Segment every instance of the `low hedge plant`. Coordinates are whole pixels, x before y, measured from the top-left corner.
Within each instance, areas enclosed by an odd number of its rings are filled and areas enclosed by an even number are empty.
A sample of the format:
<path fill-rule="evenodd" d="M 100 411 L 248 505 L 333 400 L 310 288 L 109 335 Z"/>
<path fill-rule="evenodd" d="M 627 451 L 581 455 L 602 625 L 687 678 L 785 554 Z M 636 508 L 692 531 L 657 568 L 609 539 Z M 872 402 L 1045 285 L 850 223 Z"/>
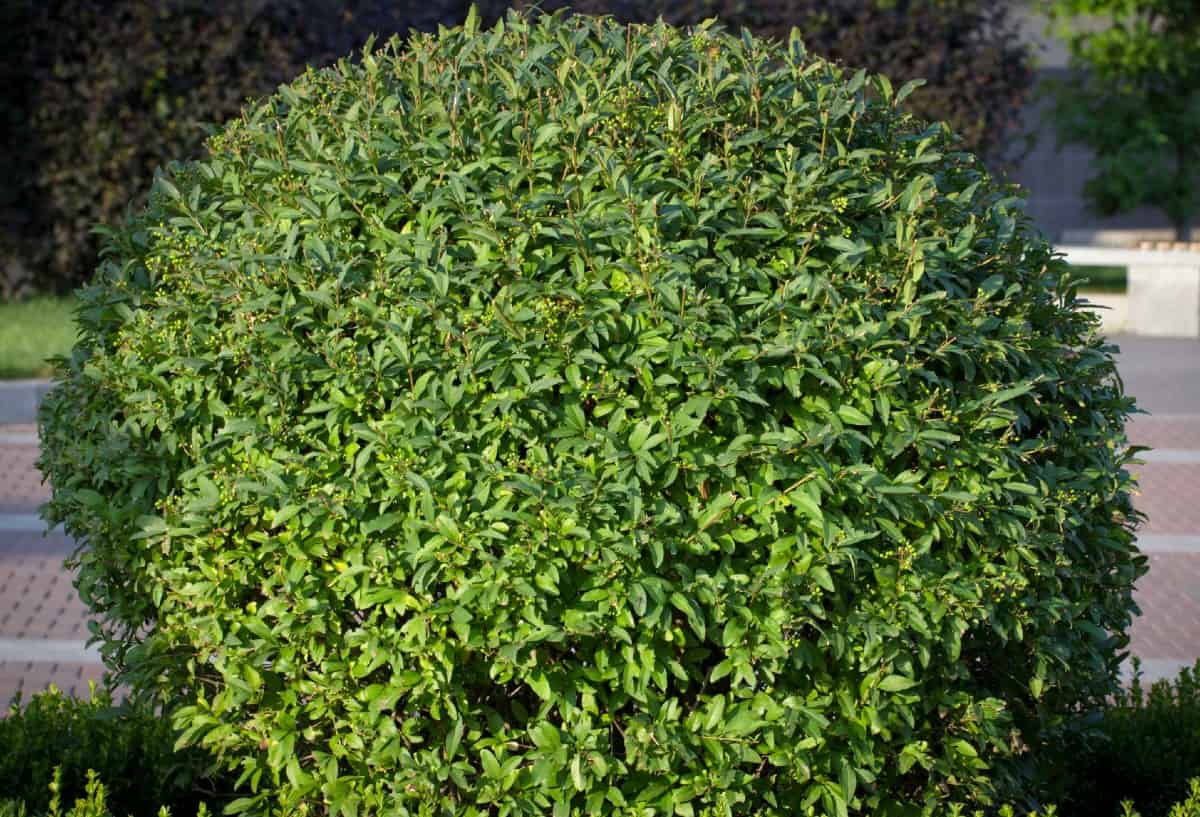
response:
<path fill-rule="evenodd" d="M 1058 801 L 1066 812 L 1111 817 L 1119 813 L 1118 802 L 1127 801 L 1144 817 L 1167 817 L 1174 814 L 1175 804 L 1189 796 L 1190 779 L 1200 775 L 1200 661 L 1171 678 L 1158 680 L 1148 686 L 1141 681 L 1140 666 L 1135 659 L 1133 681 L 1114 695 L 1111 701 L 1066 733 L 1070 736 L 1055 748 L 1060 762 L 1048 761 L 1058 783 L 1047 795 Z"/>
<path fill-rule="evenodd" d="M 252 792 L 235 806 L 246 813 L 504 815 L 930 814 L 1008 796 L 1005 764 L 1054 730 L 1064 715 L 1110 695 L 1144 560 L 1136 551 L 1123 421 L 1132 409 L 1094 316 L 1076 308 L 1075 278 L 1021 211 L 1021 201 L 942 130 L 907 115 L 904 88 L 809 57 L 797 32 L 782 45 L 712 27 L 620 26 L 607 19 L 514 13 L 486 32 L 475 20 L 306 74 L 225 126 L 201 157 L 162 174 L 146 208 L 110 234 L 95 284 L 81 291 L 80 338 L 42 407 L 42 466 L 54 489 L 45 515 L 79 539 L 80 594 L 103 619 L 101 651 L 122 682 L 169 713 L 185 745 L 211 750 Z"/>
<path fill-rule="evenodd" d="M 196 750 L 175 752 L 176 735 L 168 721 L 143 706 L 128 704 L 115 705 L 109 692 L 93 687 L 88 700 L 73 699 L 52 687 L 23 701 L 18 695 L 0 722 L 0 799 L 22 804 L 32 815 L 53 812 L 52 799 L 61 804 L 93 799 L 92 777 L 103 778 L 105 803 L 121 817 L 154 817 L 163 805 L 180 814 L 194 813 L 199 803 L 210 797 L 216 802 L 222 785 L 207 776 L 212 761 Z"/>

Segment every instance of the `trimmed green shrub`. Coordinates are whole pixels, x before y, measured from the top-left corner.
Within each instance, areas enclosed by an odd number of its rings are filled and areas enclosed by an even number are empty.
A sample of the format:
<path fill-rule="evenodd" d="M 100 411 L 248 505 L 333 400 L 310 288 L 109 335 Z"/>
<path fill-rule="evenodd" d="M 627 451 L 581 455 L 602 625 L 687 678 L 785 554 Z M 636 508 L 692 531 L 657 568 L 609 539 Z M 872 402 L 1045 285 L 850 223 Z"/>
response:
<path fill-rule="evenodd" d="M 1147 690 L 1136 673 L 1130 688 L 1120 690 L 1109 704 L 1097 712 L 1094 718 L 1077 729 L 1071 741 L 1060 746 L 1059 788 L 1053 794 L 1065 813 L 1111 817 L 1120 813 L 1114 804 L 1128 799 L 1144 817 L 1168 817 L 1176 802 L 1188 796 L 1190 779 L 1200 774 L 1200 661 L 1194 667 L 1183 670 L 1176 679 L 1155 681 Z"/>
<path fill-rule="evenodd" d="M 796 34 L 785 48 L 703 27 L 688 32 L 556 14 L 532 20 L 515 13 L 489 32 L 469 23 L 302 76 L 214 136 L 206 158 L 169 169 L 145 209 L 109 237 L 95 284 L 81 291 L 81 339 L 42 408 L 43 469 L 55 490 L 45 514 L 79 539 L 79 593 L 103 618 L 101 651 L 137 695 L 159 696 L 188 744 L 213 750 L 257 792 L 236 805 L 251 812 L 446 814 L 919 814 L 993 794 L 992 767 L 1040 738 L 1061 714 L 1109 695 L 1144 559 L 1134 549 L 1123 421 L 1131 409 L 1093 315 L 1077 310 L 1070 269 L 1029 225 L 1015 199 L 944 133 L 902 112 L 907 91 L 807 56 Z"/>
<path fill-rule="evenodd" d="M 76 700 L 53 688 L 34 694 L 22 707 L 19 695 L 0 722 L 0 798 L 22 803 L 34 814 L 52 811 L 50 782 L 60 800 L 69 804 L 80 798 L 91 799 L 91 776 L 97 772 L 107 783 L 106 798 L 120 817 L 154 817 L 162 804 L 182 813 L 194 813 L 199 801 L 198 787 L 205 781 L 205 768 L 212 763 L 197 751 L 173 752 L 175 736 L 168 722 L 145 709 L 124 704 L 114 706 L 109 692 L 94 689 L 90 700 Z"/>
<path fill-rule="evenodd" d="M 734 33 L 744 26 L 757 36 L 785 43 L 793 26 L 801 30 L 808 50 L 823 57 L 886 76 L 896 83 L 918 78 L 927 82 L 909 101 L 910 108 L 919 118 L 947 122 L 965 147 L 987 161 L 990 167 L 1013 164 L 1028 147 L 1020 136 L 1021 114 L 1034 80 L 1032 49 L 1022 36 L 1013 0 L 735 0 L 530 0 L 517 0 L 514 6 L 571 7 L 576 11 L 595 14 L 610 13 L 623 21 L 652 23 L 661 15 L 670 25 L 695 25 L 712 16 Z"/>
<path fill-rule="evenodd" d="M 52 779 L 47 787 L 50 793 L 49 800 L 44 815 L 48 817 L 114 817 L 110 802 L 108 789 L 94 770 L 88 770 L 83 796 L 73 800 L 69 809 L 63 812 L 61 769 L 56 768 Z M 0 817 L 26 817 L 31 814 L 25 801 L 8 799 L 0 799 Z M 170 817 L 171 811 L 169 807 L 163 806 L 153 812 L 158 817 Z M 206 817 L 209 813 L 206 805 L 202 801 L 195 812 L 198 817 Z"/>

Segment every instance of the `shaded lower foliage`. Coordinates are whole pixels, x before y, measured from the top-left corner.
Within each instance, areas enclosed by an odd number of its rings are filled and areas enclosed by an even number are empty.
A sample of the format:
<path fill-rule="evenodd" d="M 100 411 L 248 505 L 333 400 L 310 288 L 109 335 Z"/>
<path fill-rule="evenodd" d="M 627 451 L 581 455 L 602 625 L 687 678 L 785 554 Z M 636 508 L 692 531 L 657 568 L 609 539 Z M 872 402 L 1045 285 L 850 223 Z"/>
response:
<path fill-rule="evenodd" d="M 167 722 L 142 706 L 115 705 L 108 693 L 98 691 L 88 700 L 77 700 L 52 689 L 14 703 L 0 722 L 0 799 L 10 801 L 8 812 L 0 802 L 0 816 L 20 813 L 17 803 L 33 815 L 52 811 L 53 793 L 66 806 L 94 793 L 90 782 L 94 773 L 103 778 L 107 807 L 122 817 L 153 817 L 163 805 L 180 814 L 195 814 L 197 807 L 208 799 L 214 806 L 221 802 L 217 790 L 226 787 L 205 776 L 208 759 L 196 750 L 174 752 L 175 734 Z"/>
<path fill-rule="evenodd" d="M 1043 776 L 1048 779 L 1042 799 L 1057 801 L 1063 814 L 1093 815 L 1097 817 L 1115 817 L 1123 813 L 1120 801 L 1130 801 L 1142 817 L 1168 817 L 1175 805 L 1189 795 L 1190 779 L 1200 775 L 1200 661 L 1194 667 L 1183 670 L 1175 679 L 1157 681 L 1147 688 L 1139 680 L 1113 698 L 1112 702 L 1078 723 L 1052 746 L 1041 760 Z"/>

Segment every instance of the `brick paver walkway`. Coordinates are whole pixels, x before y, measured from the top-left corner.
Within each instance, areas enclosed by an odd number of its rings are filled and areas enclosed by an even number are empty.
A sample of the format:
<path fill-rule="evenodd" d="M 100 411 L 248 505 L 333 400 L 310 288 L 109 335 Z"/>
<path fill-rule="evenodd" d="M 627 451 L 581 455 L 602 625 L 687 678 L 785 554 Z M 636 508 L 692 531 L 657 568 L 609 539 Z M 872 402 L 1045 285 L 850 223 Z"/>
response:
<path fill-rule="evenodd" d="M 50 496 L 47 486 L 42 485 L 35 465 L 38 455 L 34 426 L 4 426 L 0 428 L 0 712 L 20 688 L 26 696 L 53 683 L 65 692 L 82 696 L 88 693 L 89 681 L 101 681 L 104 671 L 93 649 L 86 648 L 88 611 L 75 591 L 63 561 L 71 552 L 74 544 L 60 532 L 46 533 L 36 515 L 38 506 Z"/>
<path fill-rule="evenodd" d="M 23 514 L 36 513 L 38 506 L 50 497 L 48 486 L 42 485 L 40 475 L 35 466 L 38 456 L 34 433 L 19 436 L 10 433 L 5 435 L 7 439 L 0 439 L 0 514 Z M 29 442 L 13 443 L 23 438 Z"/>
<path fill-rule="evenodd" d="M 0 712 L 19 688 L 28 693 L 52 683 L 74 694 L 86 694 L 89 681 L 98 681 L 104 672 L 93 649 L 86 648 L 87 610 L 77 597 L 62 561 L 71 551 L 71 542 L 60 533 L 43 534 L 35 510 L 49 495 L 34 466 L 37 456 L 36 429 L 31 426 L 1 426 L 0 431 Z M 1139 533 L 1139 543 L 1150 559 L 1150 572 L 1139 583 L 1136 596 L 1142 612 L 1131 630 L 1131 652 L 1142 659 L 1147 679 L 1171 675 L 1200 656 L 1200 404 L 1194 412 L 1133 417 L 1129 427 L 1130 442 L 1155 448 L 1144 456 L 1146 463 L 1133 468 L 1141 483 L 1135 505 L 1149 517 Z M 1196 373 L 1200 377 L 1200 347 L 1198 343 Z"/>

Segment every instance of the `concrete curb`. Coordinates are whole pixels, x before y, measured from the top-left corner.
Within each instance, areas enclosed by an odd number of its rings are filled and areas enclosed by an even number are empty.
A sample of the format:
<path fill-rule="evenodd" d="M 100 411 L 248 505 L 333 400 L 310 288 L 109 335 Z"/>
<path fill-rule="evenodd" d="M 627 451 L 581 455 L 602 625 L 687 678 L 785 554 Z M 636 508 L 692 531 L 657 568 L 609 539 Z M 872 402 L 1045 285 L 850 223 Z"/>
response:
<path fill-rule="evenodd" d="M 0 381 L 0 425 L 11 424 L 27 424 L 36 422 L 38 407 L 42 398 L 50 389 L 52 385 L 49 380 L 16 380 L 14 381 Z"/>
<path fill-rule="evenodd" d="M 61 532 L 61 526 L 57 526 L 52 530 L 48 530 L 46 522 L 38 515 L 34 513 L 0 513 L 0 532 L 37 533 Z M 1199 541 L 1200 537 L 1196 537 Z"/>
<path fill-rule="evenodd" d="M 86 641 L 47 639 L 32 639 L 0 638 L 0 662 L 24 663 L 28 662 L 77 663 L 84 664 L 101 662 L 101 654 L 96 646 L 88 646 Z"/>
<path fill-rule="evenodd" d="M 1200 554 L 1200 535 L 1141 534 L 1136 537 L 1136 544 L 1142 553 L 1181 553 Z M 38 517 L 36 521 L 42 521 Z"/>

